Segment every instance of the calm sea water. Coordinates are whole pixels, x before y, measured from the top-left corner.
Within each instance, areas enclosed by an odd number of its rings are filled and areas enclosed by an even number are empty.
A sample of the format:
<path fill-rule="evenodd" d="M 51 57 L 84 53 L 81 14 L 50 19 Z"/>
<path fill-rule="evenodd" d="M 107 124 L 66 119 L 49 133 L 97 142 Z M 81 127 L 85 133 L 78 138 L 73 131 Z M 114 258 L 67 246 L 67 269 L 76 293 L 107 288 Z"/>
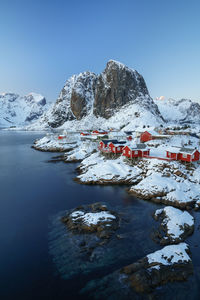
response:
<path fill-rule="evenodd" d="M 124 187 L 120 186 L 111 187 L 87 186 L 77 184 L 72 180 L 76 175 L 75 170 L 76 164 L 52 163 L 46 163 L 54 154 L 35 151 L 31 146 L 34 140 L 43 135 L 38 133 L 8 132 L 0 131 L 0 299 L 87 299 L 87 295 L 81 298 L 78 292 L 86 283 L 92 279 L 101 277 L 117 269 L 125 263 L 132 263 L 131 258 L 119 257 L 119 261 L 105 268 L 101 272 L 93 270 L 92 275 L 77 274 L 70 280 L 60 272 L 60 260 L 57 264 L 56 253 L 62 254 L 60 250 L 62 245 L 56 243 L 61 242 L 61 231 L 55 220 L 65 210 L 74 208 L 79 205 L 102 201 L 109 203 L 112 207 L 126 211 L 133 211 L 135 231 L 130 247 L 134 247 L 141 253 L 133 255 L 134 258 L 139 258 L 151 251 L 158 249 L 158 245 L 154 244 L 150 238 L 150 230 L 153 225 L 152 212 L 159 206 L 144 201 L 140 201 L 127 195 Z M 194 257 L 197 262 L 199 258 L 198 250 L 199 230 L 189 241 L 193 246 Z M 54 252 L 50 251 L 53 239 Z M 122 243 L 122 247 L 128 247 L 128 245 Z M 56 232 L 57 237 L 51 235 Z"/>

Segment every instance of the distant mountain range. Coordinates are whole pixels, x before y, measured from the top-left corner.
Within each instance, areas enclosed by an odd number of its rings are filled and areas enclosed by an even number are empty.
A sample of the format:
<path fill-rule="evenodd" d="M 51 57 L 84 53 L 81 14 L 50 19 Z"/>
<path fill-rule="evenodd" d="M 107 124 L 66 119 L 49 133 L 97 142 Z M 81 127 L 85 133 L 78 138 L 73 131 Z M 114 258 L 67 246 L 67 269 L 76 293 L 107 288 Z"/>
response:
<path fill-rule="evenodd" d="M 167 122 L 188 123 L 200 123 L 200 104 L 199 104 L 188 99 L 175 100 L 173 99 L 169 99 L 167 100 L 159 100 L 155 101 L 163 117 L 166 121 Z"/>
<path fill-rule="evenodd" d="M 41 95 L 35 93 L 31 93 L 25 96 L 21 96 L 17 94 L 13 93 L 5 93 L 0 95 L 0 127 L 20 126 L 29 124 L 34 121 L 35 121 L 48 109 L 49 105 L 47 105 L 45 97 Z"/>
<path fill-rule="evenodd" d="M 81 129 L 104 128 L 112 128 L 128 130 L 133 130 L 137 127 L 150 126 L 157 126 L 167 123 L 186 123 L 190 122 L 200 123 L 200 105 L 190 100 L 184 99 L 177 101 L 172 99 L 166 100 L 153 100 L 150 96 L 145 82 L 142 76 L 135 70 L 129 68 L 123 64 L 113 60 L 109 60 L 104 71 L 98 75 L 88 71 L 73 76 L 67 80 L 56 102 L 47 110 L 46 100 L 43 96 L 32 93 L 26 96 L 22 97 L 15 94 L 6 94 L 0 95 L 0 123 L 9 125 L 16 124 L 28 124 L 27 129 L 33 129 L 37 130 L 51 128 Z"/>

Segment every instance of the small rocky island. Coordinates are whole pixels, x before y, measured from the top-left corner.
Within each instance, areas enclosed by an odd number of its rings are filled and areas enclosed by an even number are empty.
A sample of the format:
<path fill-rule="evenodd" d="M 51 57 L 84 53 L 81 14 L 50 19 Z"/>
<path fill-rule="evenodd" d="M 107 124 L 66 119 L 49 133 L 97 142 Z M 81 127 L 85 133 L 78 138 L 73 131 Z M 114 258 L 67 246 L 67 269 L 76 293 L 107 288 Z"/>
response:
<path fill-rule="evenodd" d="M 74 233 L 92 233 L 96 235 L 101 239 L 109 239 L 119 226 L 119 217 L 116 212 L 112 212 L 108 210 L 107 206 L 99 203 L 95 203 L 87 206 L 82 206 L 77 208 L 65 216 L 61 219 L 64 224 L 66 224 L 67 228 Z"/>

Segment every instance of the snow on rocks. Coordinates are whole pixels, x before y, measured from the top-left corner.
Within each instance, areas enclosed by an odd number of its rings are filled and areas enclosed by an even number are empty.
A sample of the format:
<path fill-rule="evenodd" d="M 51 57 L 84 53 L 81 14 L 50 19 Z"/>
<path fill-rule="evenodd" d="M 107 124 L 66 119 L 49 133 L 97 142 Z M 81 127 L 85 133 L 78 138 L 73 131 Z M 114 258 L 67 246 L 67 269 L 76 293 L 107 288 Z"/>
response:
<path fill-rule="evenodd" d="M 166 207 L 162 209 L 156 210 L 154 217 L 157 221 L 160 220 L 161 222 L 161 227 L 159 231 L 156 235 L 159 239 L 161 245 L 179 243 L 185 240 L 188 236 L 192 234 L 194 230 L 194 218 L 186 211 L 182 211 L 176 208 L 169 206 Z M 162 229 L 164 232 L 164 237 L 162 234 Z"/>
<path fill-rule="evenodd" d="M 134 183 L 141 179 L 140 175 L 142 171 L 138 167 L 134 167 L 130 166 L 124 162 L 124 158 L 120 157 L 116 159 L 107 159 L 102 155 L 95 153 L 83 160 L 79 168 L 80 173 L 76 180 L 81 183 L 88 184 L 123 184 Z"/>
<path fill-rule="evenodd" d="M 77 143 L 78 142 L 74 141 L 59 140 L 57 135 L 48 135 L 44 137 L 35 141 L 33 146 L 32 147 L 37 150 L 41 151 L 56 152 L 65 152 L 70 151 L 76 147 L 77 147 Z"/>
<path fill-rule="evenodd" d="M 67 162 L 77 162 L 81 161 L 87 157 L 92 153 L 97 151 L 97 144 L 95 141 L 91 141 L 87 140 L 89 141 L 83 141 L 79 143 L 79 146 L 72 150 L 66 154 L 65 153 L 65 157 L 64 161 Z"/>
<path fill-rule="evenodd" d="M 131 287 L 137 292 L 146 293 L 152 292 L 153 289 L 158 286 L 169 282 L 186 280 L 193 272 L 193 268 L 192 261 L 189 255 L 189 246 L 185 243 L 181 243 L 177 245 L 172 245 L 166 246 L 162 249 L 150 254 L 136 262 L 121 269 L 121 272 L 126 274 L 130 283 Z"/>
<path fill-rule="evenodd" d="M 94 204 L 86 206 L 79 207 L 62 218 L 62 222 L 68 227 L 68 229 L 75 233 L 95 233 L 98 237 L 103 238 L 110 238 L 112 232 L 116 230 L 119 226 L 119 218 L 117 214 L 108 210 L 106 205 L 103 205 L 99 203 L 94 203 Z"/>
<path fill-rule="evenodd" d="M 191 175 L 193 171 L 188 170 L 186 166 L 177 162 L 165 162 L 154 159 L 152 160 L 140 162 L 143 169 L 144 173 L 143 179 L 136 185 L 130 188 L 129 192 L 135 196 L 143 199 L 174 206 L 176 207 L 185 208 L 193 207 L 196 201 L 199 200 L 199 186 L 197 180 Z"/>
<path fill-rule="evenodd" d="M 104 223 L 110 220 L 110 219 L 114 219 L 117 218 L 113 215 L 107 212 L 103 211 L 99 212 L 85 213 L 82 211 L 74 211 L 70 216 L 73 220 L 75 223 L 78 219 L 79 220 L 85 224 L 89 226 L 93 225 L 97 225 L 100 222 Z"/>

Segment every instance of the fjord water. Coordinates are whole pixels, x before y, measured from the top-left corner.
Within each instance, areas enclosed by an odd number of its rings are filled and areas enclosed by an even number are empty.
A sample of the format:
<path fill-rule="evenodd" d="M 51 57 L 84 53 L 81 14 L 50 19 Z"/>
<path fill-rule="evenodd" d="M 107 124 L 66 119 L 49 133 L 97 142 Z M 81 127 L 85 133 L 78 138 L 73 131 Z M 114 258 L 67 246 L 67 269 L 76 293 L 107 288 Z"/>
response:
<path fill-rule="evenodd" d="M 80 297 L 79 292 L 91 279 L 103 277 L 126 264 L 130 263 L 159 248 L 151 239 L 150 235 L 154 222 L 152 216 L 153 211 L 160 206 L 147 202 L 138 200 L 128 196 L 123 186 L 105 187 L 80 185 L 74 182 L 76 164 L 52 163 L 46 162 L 55 154 L 36 151 L 30 147 L 34 140 L 45 134 L 17 132 L 5 132 L 0 130 L 0 299 L 87 299 L 87 295 Z M 131 221 L 126 227 L 133 232 L 133 237 L 126 242 L 119 241 L 121 249 L 130 249 L 131 256 L 127 258 L 119 255 L 118 259 L 100 269 L 93 267 L 91 274 L 77 274 L 71 279 L 66 277 L 75 264 L 69 265 L 68 260 L 64 261 L 66 252 L 68 257 L 73 250 L 68 247 L 68 241 L 64 236 L 64 230 L 59 220 L 65 210 L 71 209 L 83 204 L 88 204 L 100 201 L 108 203 L 114 209 L 132 212 Z M 195 234 L 190 240 L 193 245 L 194 257 L 198 260 L 198 250 L 195 246 L 199 232 L 197 230 Z M 182 294 L 182 284 L 178 290 Z M 71 259 L 75 259 L 72 254 Z"/>
<path fill-rule="evenodd" d="M 58 272 L 48 249 L 48 237 L 51 224 L 51 219 L 58 213 L 68 209 L 74 208 L 81 204 L 86 204 L 101 201 L 110 202 L 114 206 L 118 204 L 125 206 L 131 205 L 130 198 L 125 192 L 123 187 L 108 187 L 88 186 L 80 185 L 74 182 L 76 164 L 52 163 L 46 162 L 55 154 L 40 152 L 31 148 L 33 141 L 44 134 L 18 132 L 5 132 L 0 130 L 0 247 L 0 299 L 66 299 L 67 294 L 70 300 L 70 294 L 78 296 L 78 290 L 83 286 L 84 278 L 77 276 L 77 279 L 72 282 L 63 279 Z"/>

